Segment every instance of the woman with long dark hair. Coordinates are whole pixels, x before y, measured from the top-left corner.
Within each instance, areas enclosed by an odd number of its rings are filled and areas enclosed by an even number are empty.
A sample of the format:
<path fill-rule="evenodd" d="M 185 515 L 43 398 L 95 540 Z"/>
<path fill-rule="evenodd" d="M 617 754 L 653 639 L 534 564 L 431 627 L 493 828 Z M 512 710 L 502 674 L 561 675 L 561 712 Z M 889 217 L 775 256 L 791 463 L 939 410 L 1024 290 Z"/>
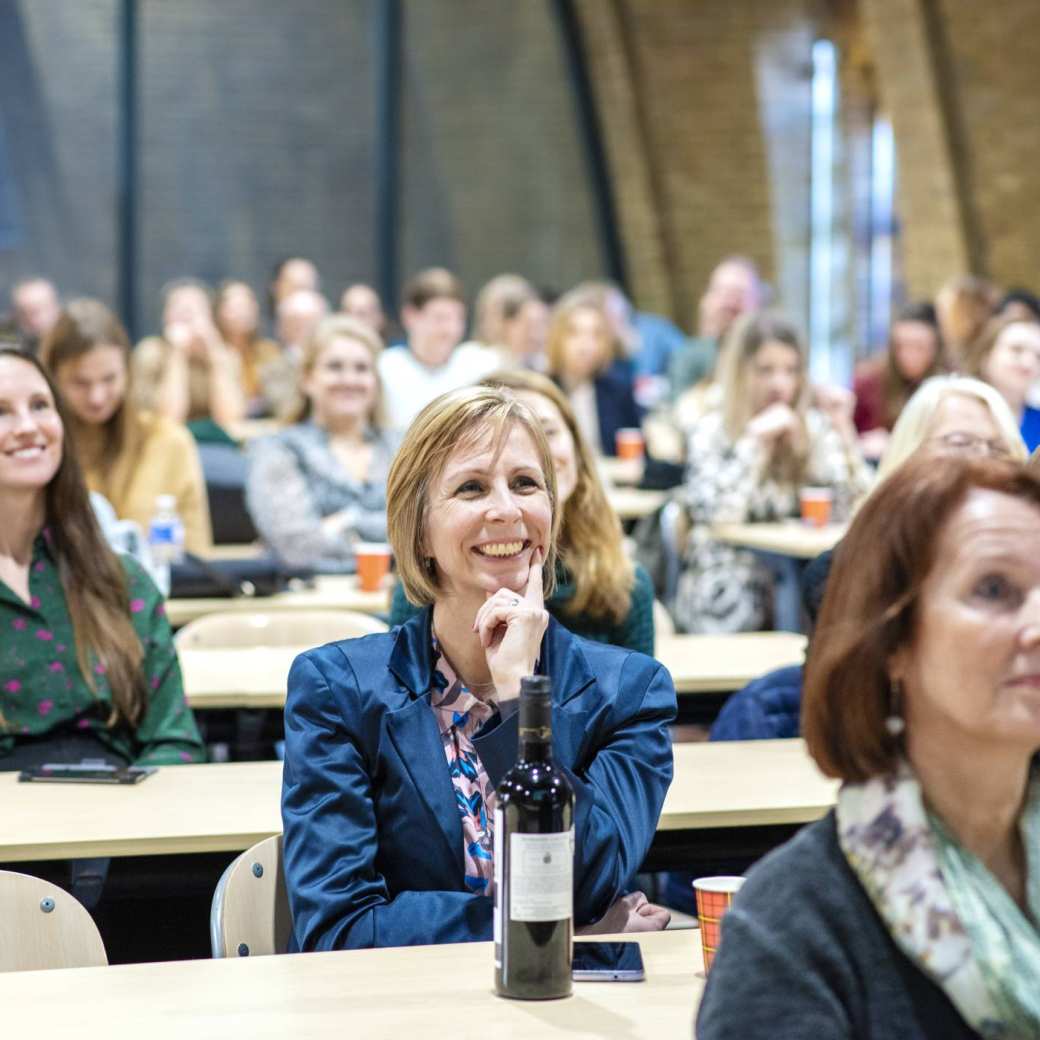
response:
<path fill-rule="evenodd" d="M 87 757 L 115 764 L 168 764 L 203 760 L 204 748 L 184 698 L 179 667 L 160 593 L 137 563 L 110 550 L 99 532 L 76 456 L 65 436 L 67 423 L 57 392 L 40 362 L 15 350 L 0 350 L 0 546 L 0 771 L 50 762 L 77 762 Z"/>

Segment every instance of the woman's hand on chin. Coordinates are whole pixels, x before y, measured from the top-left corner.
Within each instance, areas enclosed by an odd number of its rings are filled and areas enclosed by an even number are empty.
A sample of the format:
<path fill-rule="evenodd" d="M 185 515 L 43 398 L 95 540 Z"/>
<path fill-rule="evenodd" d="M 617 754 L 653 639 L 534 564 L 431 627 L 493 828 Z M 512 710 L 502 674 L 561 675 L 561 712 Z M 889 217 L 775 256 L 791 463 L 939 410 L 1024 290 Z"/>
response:
<path fill-rule="evenodd" d="M 543 554 L 540 546 L 533 550 L 527 584 L 522 594 L 504 587 L 490 594 L 478 612 L 474 624 L 474 629 L 480 636 L 499 701 L 518 696 L 521 678 L 533 673 L 539 654 L 541 641 L 548 623 L 548 614 L 544 606 L 542 570 Z"/>

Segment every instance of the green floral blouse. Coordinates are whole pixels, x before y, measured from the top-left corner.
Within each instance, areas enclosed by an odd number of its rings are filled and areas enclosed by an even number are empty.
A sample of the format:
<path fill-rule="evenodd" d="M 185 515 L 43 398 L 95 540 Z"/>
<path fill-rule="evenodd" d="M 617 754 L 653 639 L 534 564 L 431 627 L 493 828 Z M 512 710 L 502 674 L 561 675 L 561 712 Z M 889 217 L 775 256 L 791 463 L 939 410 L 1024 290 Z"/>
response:
<path fill-rule="evenodd" d="M 111 692 L 101 664 L 94 664 L 96 695 L 88 686 L 77 664 L 74 632 L 56 562 L 45 530 L 34 541 L 29 578 L 30 603 L 26 603 L 0 580 L 0 766 L 19 736 L 42 736 L 57 729 L 90 731 L 117 753 L 137 764 L 170 764 L 204 761 L 205 753 L 196 723 L 184 697 L 181 674 L 161 594 L 138 563 L 126 556 L 119 557 L 127 572 L 130 618 L 144 648 L 143 668 L 150 697 L 144 716 L 135 731 L 123 725 L 110 729 L 106 724 L 110 712 Z"/>

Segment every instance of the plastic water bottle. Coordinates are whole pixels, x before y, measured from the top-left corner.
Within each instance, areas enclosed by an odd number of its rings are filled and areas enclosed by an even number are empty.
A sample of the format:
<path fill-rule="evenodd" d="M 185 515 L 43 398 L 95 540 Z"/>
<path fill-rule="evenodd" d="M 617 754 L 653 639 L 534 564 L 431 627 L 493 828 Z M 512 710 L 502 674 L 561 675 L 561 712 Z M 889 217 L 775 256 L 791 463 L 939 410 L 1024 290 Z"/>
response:
<path fill-rule="evenodd" d="M 155 571 L 154 576 L 162 594 L 168 597 L 170 589 L 170 566 L 183 560 L 184 546 L 184 525 L 176 510 L 176 501 L 174 495 L 164 494 L 157 497 L 155 512 L 149 524 L 148 541 Z"/>

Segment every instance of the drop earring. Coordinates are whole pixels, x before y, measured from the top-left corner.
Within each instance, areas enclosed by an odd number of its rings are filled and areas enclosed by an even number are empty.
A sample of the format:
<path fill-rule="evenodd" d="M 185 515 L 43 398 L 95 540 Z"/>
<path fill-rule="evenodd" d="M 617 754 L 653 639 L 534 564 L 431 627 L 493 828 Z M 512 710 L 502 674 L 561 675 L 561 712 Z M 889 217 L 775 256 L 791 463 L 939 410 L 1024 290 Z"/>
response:
<path fill-rule="evenodd" d="M 887 732 L 894 738 L 898 738 L 904 733 L 906 726 L 902 713 L 903 690 L 901 682 L 897 679 L 891 680 L 889 713 L 885 718 L 884 723 Z"/>

